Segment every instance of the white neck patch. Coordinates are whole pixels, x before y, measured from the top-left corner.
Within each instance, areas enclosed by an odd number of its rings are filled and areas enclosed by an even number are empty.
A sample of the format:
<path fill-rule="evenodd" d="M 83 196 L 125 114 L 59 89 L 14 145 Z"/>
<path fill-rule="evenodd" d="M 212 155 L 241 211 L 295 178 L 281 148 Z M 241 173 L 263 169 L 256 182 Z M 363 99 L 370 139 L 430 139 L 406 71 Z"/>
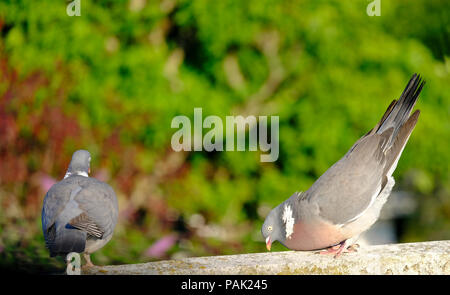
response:
<path fill-rule="evenodd" d="M 282 216 L 282 219 L 285 224 L 286 234 L 286 238 L 289 239 L 293 233 L 294 223 L 293 213 L 291 208 L 290 205 L 285 205 L 284 208 Z"/>
<path fill-rule="evenodd" d="M 88 174 L 86 172 L 80 171 L 78 171 L 73 174 L 86 177 L 88 177 Z M 73 175 L 72 173 L 68 172 L 67 171 L 64 177 L 64 179 L 65 179 L 70 176 Z"/>

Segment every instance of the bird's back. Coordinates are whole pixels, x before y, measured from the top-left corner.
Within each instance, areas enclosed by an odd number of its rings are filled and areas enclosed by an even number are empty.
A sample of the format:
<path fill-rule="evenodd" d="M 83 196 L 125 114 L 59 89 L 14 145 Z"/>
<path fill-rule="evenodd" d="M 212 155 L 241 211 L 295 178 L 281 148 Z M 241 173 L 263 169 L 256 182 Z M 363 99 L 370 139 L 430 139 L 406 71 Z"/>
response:
<path fill-rule="evenodd" d="M 51 256 L 60 255 L 64 255 L 70 252 L 82 252 L 85 250 L 86 240 L 92 234 L 87 230 L 77 228 L 72 225 L 74 219 L 84 216 L 88 216 L 89 220 L 100 230 L 102 236 L 111 236 L 117 221 L 118 213 L 118 209 L 116 196 L 112 188 L 107 184 L 89 177 L 74 175 L 62 180 L 51 187 L 45 197 L 42 212 L 42 227 L 47 247 L 50 251 Z"/>

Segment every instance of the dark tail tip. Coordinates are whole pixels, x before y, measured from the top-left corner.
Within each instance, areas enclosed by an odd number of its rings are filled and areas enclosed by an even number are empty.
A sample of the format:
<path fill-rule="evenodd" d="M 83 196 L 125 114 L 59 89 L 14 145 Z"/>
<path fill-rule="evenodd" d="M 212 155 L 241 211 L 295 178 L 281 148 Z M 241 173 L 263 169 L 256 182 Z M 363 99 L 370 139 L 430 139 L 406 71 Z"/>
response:
<path fill-rule="evenodd" d="M 404 123 L 408 119 L 409 115 L 417 100 L 419 95 L 421 92 L 425 83 L 425 82 L 419 74 L 414 73 L 403 92 L 398 102 L 398 110 L 396 113 L 394 121 L 400 125 Z"/>
<path fill-rule="evenodd" d="M 403 92 L 401 97 L 407 98 L 411 98 L 411 100 L 415 102 L 422 89 L 426 82 L 420 75 L 421 74 L 414 73 L 409 82 L 407 86 Z"/>
<path fill-rule="evenodd" d="M 400 127 L 407 121 L 412 110 L 425 84 L 425 82 L 419 74 L 414 73 L 410 79 L 407 85 L 403 91 L 400 97 L 396 102 L 394 101 L 388 108 L 381 121 L 380 127 L 378 128 L 377 132 L 382 132 L 386 130 L 390 127 L 394 127 L 394 136 L 396 135 Z"/>

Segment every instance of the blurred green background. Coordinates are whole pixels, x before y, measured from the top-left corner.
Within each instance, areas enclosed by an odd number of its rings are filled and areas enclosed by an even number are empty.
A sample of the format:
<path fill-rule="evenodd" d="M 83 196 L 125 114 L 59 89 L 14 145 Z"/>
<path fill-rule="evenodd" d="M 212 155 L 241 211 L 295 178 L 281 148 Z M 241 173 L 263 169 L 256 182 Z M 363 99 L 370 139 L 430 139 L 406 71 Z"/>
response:
<path fill-rule="evenodd" d="M 418 203 L 417 209 L 405 219 L 398 234 L 401 242 L 450 239 L 450 187 L 449 166 L 450 116 L 449 1 L 381 1 L 381 16 L 368 17 L 366 8 L 370 1 L 291 1 L 257 0 L 242 1 L 140 0 L 103 1 L 81 0 L 81 16 L 70 17 L 65 13 L 69 1 L 47 1 L 1 0 L 0 5 L 0 267 L 41 273 L 64 269 L 63 258 L 50 258 L 44 244 L 40 218 L 43 198 L 50 185 L 63 178 L 73 152 L 83 147 L 92 153 L 92 175 L 111 184 L 118 196 L 120 211 L 119 220 L 113 240 L 91 258 L 95 264 L 138 263 L 162 259 L 265 251 L 259 228 L 269 210 L 299 190 L 305 190 L 352 146 L 354 142 L 376 124 L 391 101 L 398 98 L 413 73 L 420 73 L 427 82 L 416 106 L 423 112 L 394 174 L 397 182 L 395 189 L 410 192 Z M 280 157 L 275 163 L 260 163 L 260 152 L 174 152 L 169 144 L 175 129 L 170 128 L 173 116 L 184 115 L 193 118 L 194 107 L 203 107 L 203 115 L 275 115 L 280 117 Z M 275 244 L 274 251 L 286 250 L 280 245 Z"/>

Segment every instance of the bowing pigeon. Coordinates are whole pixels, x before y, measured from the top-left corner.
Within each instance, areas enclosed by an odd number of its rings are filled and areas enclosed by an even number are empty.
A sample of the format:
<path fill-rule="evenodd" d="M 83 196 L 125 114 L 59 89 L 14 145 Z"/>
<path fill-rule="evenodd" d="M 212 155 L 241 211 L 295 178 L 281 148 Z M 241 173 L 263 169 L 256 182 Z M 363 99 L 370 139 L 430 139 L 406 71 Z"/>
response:
<path fill-rule="evenodd" d="M 90 258 L 90 254 L 101 248 L 111 239 L 118 217 L 118 205 L 116 196 L 114 191 L 109 185 L 94 178 L 89 177 L 91 156 L 87 150 L 78 150 L 73 155 L 68 169 L 63 180 L 53 185 L 47 193 L 44 199 L 42 213 L 42 227 L 46 244 L 51 256 L 66 255 L 72 252 L 82 253 L 87 262 L 86 266 L 93 266 Z"/>
<path fill-rule="evenodd" d="M 395 183 L 392 174 L 396 167 L 403 150 L 417 122 L 420 113 L 417 109 L 411 116 L 410 113 L 425 83 L 418 75 L 414 73 L 398 101 L 394 100 L 389 106 L 379 122 L 375 127 L 357 141 L 345 155 L 322 175 L 317 180 L 307 191 L 294 194 L 288 199 L 276 207 L 268 214 L 262 227 L 262 234 L 266 241 L 267 248 L 270 252 L 272 242 L 278 241 L 288 248 L 294 250 L 314 250 L 328 248 L 323 253 L 331 253 L 338 257 L 343 251 L 350 252 L 359 235 L 371 227 L 375 222 Z"/>

